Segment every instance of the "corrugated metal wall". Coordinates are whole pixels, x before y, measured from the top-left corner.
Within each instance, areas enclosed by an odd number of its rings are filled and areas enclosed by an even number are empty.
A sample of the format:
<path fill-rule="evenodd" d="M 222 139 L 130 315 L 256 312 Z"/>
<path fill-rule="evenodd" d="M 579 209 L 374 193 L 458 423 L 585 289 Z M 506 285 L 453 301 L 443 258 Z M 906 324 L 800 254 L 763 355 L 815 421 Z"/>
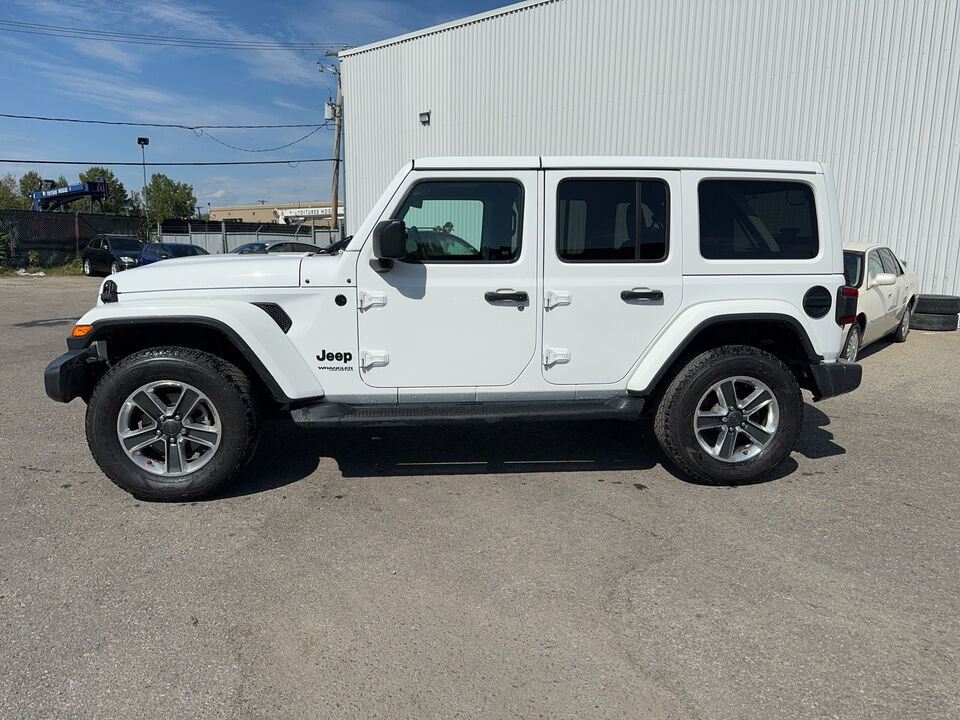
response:
<path fill-rule="evenodd" d="M 920 275 L 923 292 L 960 294 L 960 3 L 956 0 L 556 0 L 523 4 L 458 27 L 446 27 L 402 41 L 342 54 L 348 228 L 355 228 L 399 167 L 412 157 L 438 155 L 678 155 L 822 160 L 832 165 L 839 189 L 845 239 L 889 243 Z M 430 126 L 420 126 L 418 113 L 431 111 Z"/>

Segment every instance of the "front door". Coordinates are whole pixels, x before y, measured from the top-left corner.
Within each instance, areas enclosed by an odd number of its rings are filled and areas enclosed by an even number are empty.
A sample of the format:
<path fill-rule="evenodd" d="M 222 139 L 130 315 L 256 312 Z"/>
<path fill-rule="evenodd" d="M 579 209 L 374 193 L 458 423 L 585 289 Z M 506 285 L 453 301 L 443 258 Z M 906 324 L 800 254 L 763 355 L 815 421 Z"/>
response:
<path fill-rule="evenodd" d="M 885 272 L 878 250 L 872 249 L 867 253 L 865 290 L 860 294 L 858 301 L 858 310 L 866 315 L 867 322 L 863 334 L 862 344 L 866 344 L 886 335 L 894 329 L 897 321 L 896 314 L 896 302 L 894 296 L 895 286 L 880 286 L 876 284 L 876 276 Z"/>
<path fill-rule="evenodd" d="M 556 384 L 607 384 L 620 382 L 680 306 L 682 290 L 679 195 L 679 171 L 605 171 L 602 177 L 591 171 L 548 171 L 545 180 L 545 210 L 543 332 L 543 374 L 548 382 Z"/>
<path fill-rule="evenodd" d="M 536 349 L 538 265 L 537 260 L 537 172 L 450 172 L 418 178 L 413 172 L 397 196 L 402 199 L 384 216 L 406 222 L 408 258 L 385 269 L 376 267 L 370 239 L 361 251 L 358 267 L 360 366 L 363 381 L 372 386 L 403 388 L 501 386 L 512 384 L 534 359 Z"/>

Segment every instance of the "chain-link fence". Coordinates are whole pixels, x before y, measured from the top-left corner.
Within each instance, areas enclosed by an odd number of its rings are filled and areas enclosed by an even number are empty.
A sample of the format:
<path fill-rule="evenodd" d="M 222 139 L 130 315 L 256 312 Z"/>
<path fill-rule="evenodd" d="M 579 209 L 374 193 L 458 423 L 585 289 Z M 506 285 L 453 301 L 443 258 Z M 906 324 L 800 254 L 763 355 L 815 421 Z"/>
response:
<path fill-rule="evenodd" d="M 340 238 L 340 231 L 317 227 L 313 228 L 307 223 L 292 225 L 272 223 L 247 223 L 232 221 L 207 222 L 203 221 L 167 221 L 162 224 L 160 234 L 161 242 L 192 244 L 203 248 L 211 254 L 229 252 L 246 243 L 287 241 L 311 244 L 322 247 L 331 243 Z"/>
<path fill-rule="evenodd" d="M 133 235 L 143 239 L 158 239 L 157 227 L 149 227 L 145 218 L 137 217 L 61 212 L 39 212 L 23 210 L 0 209 L 0 263 L 17 267 L 29 264 L 50 267 L 65 264 L 75 259 L 97 234 Z M 187 243 L 202 247 L 211 254 L 226 253 L 246 243 L 284 241 L 313 244 L 322 247 L 340 238 L 340 232 L 324 228 L 312 228 L 307 224 L 294 225 L 227 222 L 184 221 L 166 221 L 159 228 L 160 242 Z"/>
<path fill-rule="evenodd" d="M 98 234 L 119 234 L 146 237 L 146 220 L 141 217 L 118 216 L 83 213 L 53 212 L 39 212 L 24 210 L 0 209 L 0 259 L 9 265 L 20 266 L 30 263 L 48 267 L 64 264 L 76 258 L 84 247 Z"/>

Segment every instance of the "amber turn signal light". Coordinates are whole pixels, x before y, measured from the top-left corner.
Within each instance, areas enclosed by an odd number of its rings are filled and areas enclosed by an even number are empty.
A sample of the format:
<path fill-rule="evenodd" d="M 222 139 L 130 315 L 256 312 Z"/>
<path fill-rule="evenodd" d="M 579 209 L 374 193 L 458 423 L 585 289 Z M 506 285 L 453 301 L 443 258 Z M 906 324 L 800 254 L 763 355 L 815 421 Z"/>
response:
<path fill-rule="evenodd" d="M 76 325 L 72 331 L 71 336 L 75 338 L 85 337 L 87 335 L 92 331 L 93 327 L 92 325 Z"/>

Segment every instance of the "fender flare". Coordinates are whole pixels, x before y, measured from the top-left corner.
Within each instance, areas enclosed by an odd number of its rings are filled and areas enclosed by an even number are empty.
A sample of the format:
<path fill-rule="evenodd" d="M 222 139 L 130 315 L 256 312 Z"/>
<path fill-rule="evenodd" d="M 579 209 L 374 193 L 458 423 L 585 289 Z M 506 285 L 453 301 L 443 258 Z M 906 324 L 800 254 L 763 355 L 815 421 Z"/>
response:
<path fill-rule="evenodd" d="M 68 338 L 67 345 L 70 350 L 78 350 L 90 347 L 98 340 L 104 340 L 118 330 L 150 326 L 203 328 L 217 333 L 230 343 L 249 365 L 276 401 L 285 405 L 294 405 L 317 401 L 324 396 L 323 389 L 296 348 L 288 341 L 289 351 L 284 352 L 290 361 L 296 359 L 295 367 L 288 367 L 286 373 L 279 375 L 271 369 L 238 331 L 222 320 L 204 315 L 183 314 L 159 315 L 150 314 L 121 317 L 81 318 L 78 324 L 90 324 L 94 329 L 82 338 Z M 264 329 L 283 335 L 279 328 L 269 316 L 257 308 L 255 318 L 265 321 Z M 275 352 L 283 347 L 273 343 L 272 347 Z"/>
<path fill-rule="evenodd" d="M 823 361 L 823 356 L 817 353 L 806 329 L 795 317 L 784 313 L 736 312 L 712 316 L 701 321 L 690 330 L 680 343 L 676 345 L 669 355 L 647 381 L 643 374 L 645 357 L 640 361 L 628 380 L 627 389 L 630 394 L 644 395 L 660 383 L 673 365 L 687 350 L 698 335 L 711 327 L 733 322 L 760 321 L 783 323 L 794 332 L 806 355 L 808 364 L 813 365 Z"/>

